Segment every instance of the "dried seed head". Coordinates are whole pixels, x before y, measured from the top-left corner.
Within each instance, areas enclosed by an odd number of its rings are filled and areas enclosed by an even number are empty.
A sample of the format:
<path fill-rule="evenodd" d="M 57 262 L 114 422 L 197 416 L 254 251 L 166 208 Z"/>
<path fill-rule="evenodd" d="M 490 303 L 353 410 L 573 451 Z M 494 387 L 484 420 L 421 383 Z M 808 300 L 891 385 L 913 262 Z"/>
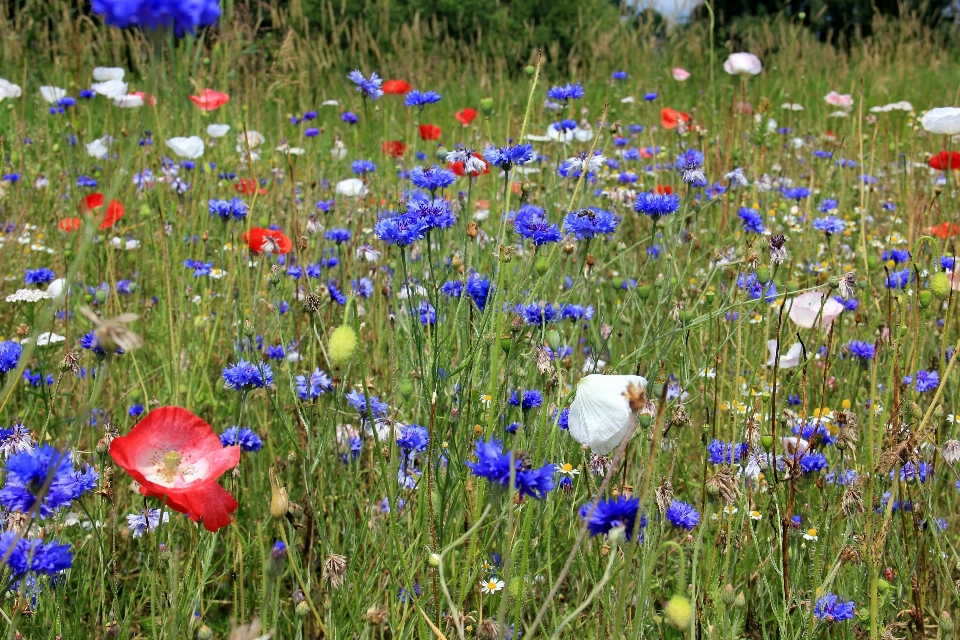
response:
<path fill-rule="evenodd" d="M 942 448 L 942 455 L 944 460 L 951 465 L 960 460 L 960 441 L 953 439 L 946 442 Z"/>
<path fill-rule="evenodd" d="M 322 303 L 322 299 L 317 295 L 313 293 L 307 293 L 304 298 L 303 303 L 303 307 L 306 312 L 310 314 L 317 313 Z"/>
<path fill-rule="evenodd" d="M 379 608 L 375 605 L 371 605 L 367 610 L 364 617 L 371 626 L 378 626 L 382 624 L 386 621 L 389 612 L 385 609 Z"/>
<path fill-rule="evenodd" d="M 347 562 L 346 557 L 335 553 L 331 553 L 324 563 L 322 571 L 323 577 L 329 581 L 332 588 L 337 589 L 342 586 L 345 580 Z"/>
<path fill-rule="evenodd" d="M 480 624 L 477 629 L 477 637 L 481 640 L 499 640 L 505 637 L 502 623 L 497 622 L 495 618 L 485 618 Z"/>
<path fill-rule="evenodd" d="M 647 406 L 648 399 L 645 387 L 631 382 L 623 394 L 629 404 L 632 413 L 638 413 Z"/>
<path fill-rule="evenodd" d="M 666 476 L 662 477 L 659 485 L 655 491 L 655 499 L 661 514 L 665 513 L 668 506 L 673 502 L 674 496 L 672 484 Z"/>
<path fill-rule="evenodd" d="M 609 470 L 611 465 L 611 461 L 609 457 L 596 454 L 591 454 L 589 465 L 591 473 L 594 475 L 604 477 Z"/>
<path fill-rule="evenodd" d="M 735 475 L 729 466 L 721 466 L 712 478 L 708 479 L 706 483 L 708 491 L 715 491 L 726 503 L 733 503 L 740 494 L 739 484 Z"/>
<path fill-rule="evenodd" d="M 853 517 L 860 514 L 863 510 L 863 502 L 860 490 L 855 485 L 848 485 L 841 499 L 841 508 L 844 514 L 848 517 Z"/>

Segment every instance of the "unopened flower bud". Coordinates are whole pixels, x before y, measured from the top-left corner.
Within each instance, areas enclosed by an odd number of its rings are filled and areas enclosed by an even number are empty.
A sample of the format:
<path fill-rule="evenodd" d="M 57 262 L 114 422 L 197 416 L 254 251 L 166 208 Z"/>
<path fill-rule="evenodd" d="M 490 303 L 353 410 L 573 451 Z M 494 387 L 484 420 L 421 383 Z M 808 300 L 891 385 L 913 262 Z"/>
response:
<path fill-rule="evenodd" d="M 271 487 L 270 514 L 273 518 L 280 518 L 285 517 L 289 509 L 289 501 L 286 489 L 280 482 L 272 467 L 269 472 L 269 476 Z"/>
<path fill-rule="evenodd" d="M 692 605 L 687 597 L 680 595 L 674 595 L 668 602 L 664 612 L 667 622 L 676 629 L 683 631 L 689 629 L 692 621 L 693 613 Z"/>
<path fill-rule="evenodd" d="M 488 117 L 492 114 L 494 106 L 494 101 L 492 97 L 483 97 L 480 101 L 481 110 L 484 116 Z"/>
<path fill-rule="evenodd" d="M 431 553 L 428 558 L 428 564 L 432 567 L 439 567 L 440 565 L 441 559 L 439 555 L 435 553 Z"/>

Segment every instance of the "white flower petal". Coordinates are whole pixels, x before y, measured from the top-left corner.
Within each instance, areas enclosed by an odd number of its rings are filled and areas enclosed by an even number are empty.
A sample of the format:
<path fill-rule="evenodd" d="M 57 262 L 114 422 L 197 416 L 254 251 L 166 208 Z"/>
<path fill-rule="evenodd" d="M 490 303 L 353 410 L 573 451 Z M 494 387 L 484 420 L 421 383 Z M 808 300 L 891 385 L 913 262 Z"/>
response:
<path fill-rule="evenodd" d="M 627 398 L 623 395 L 627 390 L 629 384 L 633 383 L 645 389 L 648 382 L 642 377 L 629 375 L 610 375 L 594 374 L 583 377 L 577 388 L 576 397 L 570 408 L 569 419 L 569 429 L 571 436 L 581 444 L 589 447 L 596 453 L 603 455 L 609 453 L 618 446 L 626 435 L 636 416 L 631 411 Z"/>

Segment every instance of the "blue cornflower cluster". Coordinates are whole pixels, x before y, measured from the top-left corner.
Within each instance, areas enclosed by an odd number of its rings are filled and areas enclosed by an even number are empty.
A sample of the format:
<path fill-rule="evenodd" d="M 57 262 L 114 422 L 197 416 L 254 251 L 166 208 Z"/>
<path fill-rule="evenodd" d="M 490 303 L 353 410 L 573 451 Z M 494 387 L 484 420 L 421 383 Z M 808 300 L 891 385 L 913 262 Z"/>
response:
<path fill-rule="evenodd" d="M 417 201 L 410 204 L 408 214 L 419 220 L 423 225 L 425 233 L 433 229 L 443 229 L 451 227 L 456 223 L 456 216 L 452 213 L 449 203 L 445 200 L 441 198 L 436 198 L 432 200 Z"/>
<path fill-rule="evenodd" d="M 429 227 L 425 221 L 418 216 L 410 213 L 394 214 L 382 217 L 375 223 L 374 230 L 379 240 L 389 244 L 394 244 L 401 247 L 406 247 L 418 240 L 423 239 Z"/>
<path fill-rule="evenodd" d="M 912 271 L 908 268 L 897 271 L 891 270 L 888 273 L 885 283 L 888 289 L 906 289 L 910 282 L 912 282 L 914 277 Z"/>
<path fill-rule="evenodd" d="M 422 452 L 426 450 L 429 443 L 429 434 L 426 428 L 416 424 L 412 424 L 402 428 L 400 434 L 397 438 L 397 443 L 398 447 L 408 452 Z"/>
<path fill-rule="evenodd" d="M 17 368 L 17 363 L 20 359 L 20 354 L 23 353 L 23 348 L 18 343 L 7 340 L 0 340 L 0 373 L 5 373 L 13 370 Z"/>
<path fill-rule="evenodd" d="M 536 499 L 543 499 L 555 486 L 554 476 L 555 472 L 555 464 L 546 464 L 539 468 L 533 468 L 524 456 L 515 452 L 504 452 L 502 441 L 492 438 L 488 441 L 478 440 L 475 445 L 476 462 L 463 463 L 472 470 L 473 475 L 484 478 L 504 488 L 510 487 L 512 475 L 513 485 L 522 496 L 526 495 Z"/>
<path fill-rule="evenodd" d="M 375 172 L 377 168 L 376 164 L 368 160 L 356 160 L 351 163 L 351 171 L 358 175 Z"/>
<path fill-rule="evenodd" d="M 302 400 L 312 400 L 332 391 L 332 381 L 326 373 L 318 368 L 316 368 L 309 376 L 299 375 L 295 377 L 298 397 Z"/>
<path fill-rule="evenodd" d="M 92 466 L 79 470 L 74 466 L 70 452 L 62 453 L 49 445 L 45 444 L 35 448 L 12 454 L 8 459 L 4 476 L 5 484 L 0 493 L 0 503 L 5 509 L 38 516 L 45 518 L 78 499 L 85 493 L 94 489 L 99 476 Z"/>
<path fill-rule="evenodd" d="M 820 212 L 827 213 L 837 209 L 838 205 L 838 201 L 830 198 L 826 198 L 819 204 L 818 209 Z"/>
<path fill-rule="evenodd" d="M 561 318 L 574 321 L 581 320 L 591 320 L 595 314 L 595 308 L 591 305 L 567 304 L 562 307 Z"/>
<path fill-rule="evenodd" d="M 541 392 L 533 389 L 524 390 L 515 390 L 507 402 L 512 406 L 519 407 L 525 411 L 541 406 L 543 402 L 543 396 Z"/>
<path fill-rule="evenodd" d="M 828 462 L 824 454 L 818 451 L 806 450 L 803 454 L 799 454 L 799 462 L 803 474 L 808 474 L 817 472 L 828 468 Z"/>
<path fill-rule="evenodd" d="M 436 103 L 443 99 L 441 95 L 433 91 L 427 91 L 421 92 L 415 89 L 407 93 L 404 104 L 408 107 L 418 107 L 422 110 L 427 105 Z"/>
<path fill-rule="evenodd" d="M 667 508 L 665 514 L 669 522 L 676 527 L 691 530 L 696 527 L 700 520 L 700 513 L 691 505 L 682 501 L 674 500 Z"/>
<path fill-rule="evenodd" d="M 828 236 L 842 233 L 846 226 L 845 222 L 841 219 L 835 216 L 824 216 L 814 220 L 813 225 L 814 229 L 824 232 Z"/>
<path fill-rule="evenodd" d="M 718 439 L 713 439 L 707 447 L 707 452 L 711 463 L 715 465 L 737 463 L 742 459 L 746 458 L 749 446 L 745 443 L 726 443 Z"/>
<path fill-rule="evenodd" d="M 6 531 L 0 535 L 0 557 L 4 558 L 6 567 L 10 569 L 12 576 L 16 578 L 29 573 L 53 576 L 71 567 L 73 558 L 70 544 L 60 544 L 55 540 L 46 542 L 38 538 L 28 540 L 21 537 L 14 531 Z"/>
<path fill-rule="evenodd" d="M 484 150 L 483 155 L 488 162 L 496 166 L 500 166 L 505 172 L 509 172 L 512 167 L 522 165 L 534 159 L 535 155 L 531 144 L 525 143 L 514 146 L 492 147 L 488 147 Z"/>
<path fill-rule="evenodd" d="M 851 356 L 858 359 L 865 366 L 867 362 L 875 357 L 875 345 L 868 342 L 856 340 L 852 340 L 847 346 Z"/>
<path fill-rule="evenodd" d="M 762 215 L 757 211 L 751 208 L 743 207 L 739 209 L 738 214 L 743 224 L 744 231 L 751 233 L 761 234 L 765 232 L 765 228 Z"/>
<path fill-rule="evenodd" d="M 514 220 L 514 230 L 523 237 L 531 240 L 538 247 L 549 243 L 558 242 L 562 236 L 559 226 L 549 222 L 543 209 L 531 204 L 523 204 L 516 213 Z"/>
<path fill-rule="evenodd" d="M 210 216 L 225 221 L 232 219 L 237 220 L 241 220 L 245 218 L 249 211 L 248 206 L 240 197 L 235 197 L 229 200 L 215 199 L 208 201 L 208 207 Z"/>
<path fill-rule="evenodd" d="M 620 220 L 610 211 L 594 207 L 591 207 L 568 213 L 565 217 L 563 223 L 563 232 L 574 234 L 578 239 L 588 240 L 600 235 L 605 235 L 615 232 Z"/>
<path fill-rule="evenodd" d="M 788 199 L 792 199 L 798 201 L 798 202 L 803 199 L 809 197 L 810 193 L 809 189 L 805 187 L 796 187 L 794 188 L 784 188 L 782 191 L 783 195 Z"/>
<path fill-rule="evenodd" d="M 477 307 L 480 312 L 484 311 L 491 292 L 491 281 L 476 274 L 472 274 L 467 280 L 466 289 L 467 294 Z"/>
<path fill-rule="evenodd" d="M 454 183 L 456 176 L 453 172 L 438 166 L 434 165 L 426 168 L 418 166 L 414 167 L 410 172 L 409 176 L 411 181 L 416 187 L 433 192 L 447 187 Z"/>
<path fill-rule="evenodd" d="M 607 535 L 616 528 L 623 528 L 626 540 L 631 540 L 636 523 L 636 519 L 640 509 L 640 502 L 638 498 L 627 498 L 623 496 L 618 496 L 612 499 L 599 501 L 590 514 L 592 503 L 587 503 L 580 508 L 580 517 L 586 521 L 591 537 L 599 535 Z M 641 514 L 639 526 L 641 530 L 647 526 L 647 517 Z M 642 530 L 637 541 L 643 542 Z"/>
<path fill-rule="evenodd" d="M 898 249 L 893 249 L 882 252 L 882 261 L 892 261 L 896 264 L 908 262 L 910 258 L 910 254 L 908 250 Z"/>
<path fill-rule="evenodd" d="M 817 619 L 826 622 L 836 623 L 853 618 L 855 611 L 855 601 L 846 601 L 834 594 L 828 593 L 817 600 L 814 607 L 814 613 Z"/>
<path fill-rule="evenodd" d="M 45 267 L 44 268 L 34 269 L 25 269 L 24 279 L 27 284 L 36 285 L 38 286 L 52 281 L 57 277 L 54 271 Z"/>
<path fill-rule="evenodd" d="M 548 90 L 547 95 L 548 98 L 555 101 L 565 103 L 573 99 L 581 99 L 585 94 L 584 90 L 579 82 L 575 83 L 555 86 Z"/>
<path fill-rule="evenodd" d="M 357 90 L 361 92 L 364 97 L 372 100 L 376 100 L 383 96 L 382 83 L 382 79 L 378 76 L 376 72 L 372 72 L 369 79 L 365 78 L 359 70 L 354 70 L 348 74 L 348 78 L 355 83 Z"/>
<path fill-rule="evenodd" d="M 673 194 L 658 194 L 651 192 L 642 192 L 636 195 L 638 196 L 634 205 L 634 210 L 642 213 L 656 220 L 662 217 L 678 211 L 680 204 L 680 199 L 679 195 Z"/>
<path fill-rule="evenodd" d="M 353 390 L 345 395 L 345 398 L 352 407 L 362 414 L 367 413 L 367 400 L 365 394 L 361 393 L 356 390 Z M 381 418 L 386 416 L 389 408 L 387 403 L 380 401 L 379 397 L 374 396 L 369 399 L 370 410 L 375 418 Z"/>
<path fill-rule="evenodd" d="M 142 30 L 155 30 L 163 28 L 172 28 L 177 37 L 181 37 L 187 33 L 194 33 L 198 28 L 215 24 L 220 16 L 219 0 L 193 0 L 187 3 L 180 0 L 91 0 L 91 8 L 94 13 L 102 15 L 107 25 L 119 28 L 138 27 Z"/>
<path fill-rule="evenodd" d="M 555 323 L 560 317 L 563 308 L 555 306 L 551 303 L 531 303 L 526 305 L 520 304 L 516 305 L 515 311 L 523 320 L 527 325 L 540 326 Z"/>
<path fill-rule="evenodd" d="M 259 451 L 262 447 L 262 439 L 253 431 L 246 427 L 232 426 L 224 431 L 220 436 L 221 443 L 224 447 L 233 446 L 240 446 L 242 451 L 247 452 L 254 452 Z"/>
<path fill-rule="evenodd" d="M 255 364 L 241 359 L 235 364 L 231 364 L 224 368 L 222 374 L 226 387 L 238 391 L 247 391 L 258 388 L 273 385 L 273 373 L 269 364 L 263 362 Z"/>
<path fill-rule="evenodd" d="M 908 386 L 912 386 L 918 393 L 924 393 L 936 389 L 940 384 L 939 373 L 937 370 L 929 371 L 921 370 L 916 373 L 914 384 L 914 376 L 904 376 L 903 383 Z"/>

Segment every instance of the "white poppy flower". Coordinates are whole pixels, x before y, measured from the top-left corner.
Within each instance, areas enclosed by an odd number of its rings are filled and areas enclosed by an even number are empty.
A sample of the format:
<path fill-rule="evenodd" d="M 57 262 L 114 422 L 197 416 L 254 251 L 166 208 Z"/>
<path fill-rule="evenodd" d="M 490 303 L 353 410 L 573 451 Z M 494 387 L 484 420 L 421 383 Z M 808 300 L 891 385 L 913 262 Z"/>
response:
<path fill-rule="evenodd" d="M 144 102 L 143 97 L 135 94 L 126 94 L 113 98 L 113 105 L 119 108 L 137 108 L 143 106 Z"/>
<path fill-rule="evenodd" d="M 118 79 L 114 79 L 101 82 L 93 83 L 90 88 L 96 93 L 110 99 L 115 99 L 125 95 L 128 89 L 128 84 Z"/>
<path fill-rule="evenodd" d="M 840 111 L 835 111 L 829 114 L 828 117 L 833 118 L 845 118 L 851 116 L 847 111 L 839 110 Z"/>
<path fill-rule="evenodd" d="M 86 144 L 86 149 L 89 156 L 98 159 L 105 159 L 108 154 L 108 149 L 103 139 L 102 138 L 96 139 Z"/>
<path fill-rule="evenodd" d="M 123 68 L 115 67 L 94 67 L 92 75 L 94 80 L 100 82 L 115 80 L 123 80 L 126 71 Z"/>
<path fill-rule="evenodd" d="M 223 137 L 231 130 L 231 126 L 227 124 L 212 124 L 207 126 L 206 131 L 207 135 L 212 138 L 216 138 L 218 139 Z"/>
<path fill-rule="evenodd" d="M 581 128 L 579 127 L 573 130 L 574 137 L 577 141 L 582 142 L 588 142 L 592 140 L 594 134 L 592 128 Z"/>
<path fill-rule="evenodd" d="M 339 106 L 339 102 L 334 99 L 330 99 L 332 100 L 326 100 L 321 103 L 321 106 Z"/>
<path fill-rule="evenodd" d="M 365 195 L 367 189 L 362 180 L 355 178 L 350 178 L 338 182 L 335 188 L 335 192 L 338 194 L 353 197 L 359 197 Z"/>
<path fill-rule="evenodd" d="M 604 455 L 615 449 L 622 441 L 636 418 L 624 394 L 631 383 L 646 389 L 647 381 L 641 376 L 592 374 L 582 378 L 578 385 L 575 399 L 570 408 L 569 419 L 569 432 L 577 442 L 589 447 L 597 454 Z"/>
<path fill-rule="evenodd" d="M 824 295 L 818 291 L 811 291 L 799 295 L 787 302 L 790 319 L 800 327 L 809 329 L 813 327 L 819 316 L 822 327 L 828 327 L 844 310 L 844 305 L 830 297 L 824 299 Z"/>
<path fill-rule="evenodd" d="M 555 124 L 551 124 L 547 129 L 547 137 L 551 140 L 567 143 L 574 139 L 574 134 L 572 130 L 561 131 L 556 128 Z"/>
<path fill-rule="evenodd" d="M 804 111 L 804 106 L 798 103 L 789 102 L 781 105 L 781 108 L 785 110 L 796 111 Z"/>
<path fill-rule="evenodd" d="M 19 98 L 22 94 L 22 90 L 20 86 L 12 83 L 0 77 L 0 101 L 6 98 Z"/>
<path fill-rule="evenodd" d="M 58 278 L 52 281 L 51 281 L 46 290 L 46 293 L 52 298 L 56 299 L 62 297 L 66 287 L 66 280 L 63 278 Z"/>
<path fill-rule="evenodd" d="M 802 345 L 798 342 L 791 347 L 788 352 L 780 357 L 779 364 L 780 369 L 792 368 L 798 366 L 802 352 Z M 771 367 L 775 365 L 776 357 L 777 340 L 768 340 L 767 344 L 769 353 L 769 358 L 765 366 Z"/>
<path fill-rule="evenodd" d="M 172 138 L 166 141 L 166 146 L 179 156 L 184 158 L 193 159 L 199 158 L 203 155 L 205 148 L 203 140 L 198 136 L 191 136 L 189 137 L 178 137 Z"/>
<path fill-rule="evenodd" d="M 626 104 L 631 104 L 635 103 L 635 99 L 634 96 L 626 96 L 620 100 L 621 103 Z"/>
<path fill-rule="evenodd" d="M 953 135 L 960 133 L 960 108 L 952 107 L 942 107 L 932 109 L 924 114 L 921 119 L 921 124 L 926 131 L 936 134 Z"/>
<path fill-rule="evenodd" d="M 753 54 L 744 52 L 731 54 L 723 64 L 723 68 L 728 74 L 735 75 L 756 75 L 760 73 L 762 69 L 762 64 L 758 57 Z"/>
<path fill-rule="evenodd" d="M 245 135 L 242 133 L 237 135 L 237 152 L 245 152 L 248 148 L 255 149 L 260 146 L 265 142 L 264 136 L 256 130 L 248 130 Z"/>
<path fill-rule="evenodd" d="M 40 91 L 42 98 L 49 104 L 54 104 L 67 95 L 67 91 L 62 88 L 54 86 L 41 86 Z"/>

